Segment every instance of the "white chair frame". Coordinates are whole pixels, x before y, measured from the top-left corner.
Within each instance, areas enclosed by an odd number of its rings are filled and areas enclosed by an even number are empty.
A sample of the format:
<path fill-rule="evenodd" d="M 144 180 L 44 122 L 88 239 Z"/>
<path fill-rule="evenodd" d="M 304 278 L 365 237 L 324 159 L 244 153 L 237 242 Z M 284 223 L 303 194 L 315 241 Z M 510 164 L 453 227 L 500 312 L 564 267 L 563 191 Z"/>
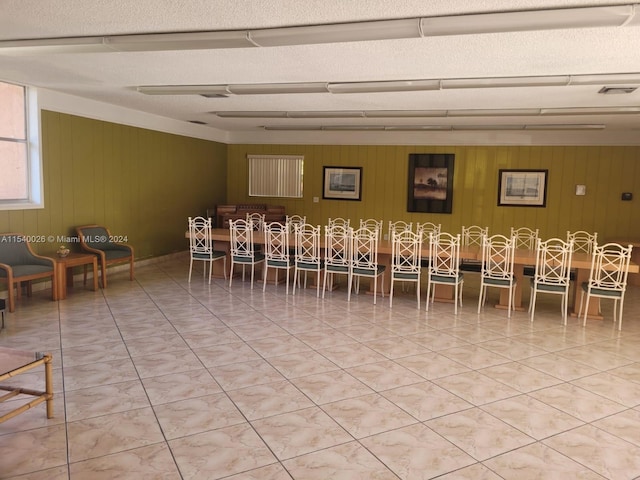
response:
<path fill-rule="evenodd" d="M 597 243 L 597 232 L 592 234 L 586 231 L 574 231 L 576 232 L 567 231 L 567 241 L 573 240 L 573 253 L 585 253 L 591 255 L 594 247 Z"/>
<path fill-rule="evenodd" d="M 628 273 L 631 258 L 632 244 L 626 247 L 615 243 L 608 243 L 602 246 L 594 245 L 589 281 L 583 283 L 580 304 L 579 316 L 581 316 L 583 305 L 585 309 L 583 326 L 586 326 L 589 302 L 592 297 L 614 300 L 614 323 L 618 322 L 618 330 L 621 330 L 624 299 L 626 290 Z"/>
<path fill-rule="evenodd" d="M 422 235 L 408 230 L 393 233 L 391 237 L 392 247 L 391 272 L 391 280 L 389 300 L 389 307 L 392 308 L 394 291 L 394 281 L 411 282 L 416 282 L 416 292 L 417 308 L 420 309 L 420 291 Z"/>
<path fill-rule="evenodd" d="M 316 272 L 317 297 L 320 296 L 321 273 L 323 270 L 323 261 L 321 256 L 320 237 L 321 226 L 306 224 L 296 227 L 295 234 L 295 259 L 294 276 L 293 295 L 295 295 L 296 285 L 299 285 L 299 280 L 300 272 L 305 272 L 305 288 L 307 283 L 307 272 Z"/>
<path fill-rule="evenodd" d="M 470 226 L 463 226 L 461 230 L 461 246 L 466 247 L 470 247 L 477 246 L 481 251 L 483 243 L 483 238 L 489 235 L 489 228 L 476 225 Z M 461 262 L 461 270 L 473 272 L 477 273 L 481 271 L 482 265 L 482 261 L 466 259 Z"/>
<path fill-rule="evenodd" d="M 229 284 L 230 288 L 232 284 L 234 265 L 237 264 L 242 265 L 242 279 L 245 280 L 245 266 L 251 265 L 251 290 L 254 286 L 254 274 L 256 265 L 264 262 L 265 258 L 264 254 L 255 251 L 255 247 L 253 238 L 254 232 L 253 226 L 250 222 L 240 219 L 235 221 L 229 220 L 231 257 L 231 262 Z"/>
<path fill-rule="evenodd" d="M 325 293 L 327 286 L 329 281 L 329 289 L 333 290 L 333 280 L 335 274 L 346 275 L 348 279 L 351 274 L 351 263 L 352 231 L 351 227 L 346 227 L 338 225 L 333 227 L 325 226 L 325 249 L 324 268 L 323 291 L 322 297 L 325 298 Z"/>
<path fill-rule="evenodd" d="M 265 227 L 265 221 L 266 215 L 259 213 L 246 213 L 246 221 L 251 224 L 254 231 L 263 232 Z"/>
<path fill-rule="evenodd" d="M 351 260 L 351 275 L 349 276 L 348 295 L 348 300 L 350 302 L 353 283 L 355 278 L 357 287 L 359 287 L 359 278 L 366 277 L 373 279 L 374 305 L 376 304 L 377 298 L 377 282 L 379 277 L 382 277 L 382 295 L 384 298 L 384 274 L 387 266 L 378 264 L 378 253 L 379 231 L 364 227 L 354 231 L 352 235 Z"/>
<path fill-rule="evenodd" d="M 306 223 L 306 216 L 294 215 L 286 215 L 285 219 L 285 223 L 289 230 L 289 232 L 293 234 L 295 231 L 296 226 L 303 225 Z"/>
<path fill-rule="evenodd" d="M 458 313 L 458 303 L 462 308 L 462 295 L 464 280 L 464 276 L 460 271 L 460 252 L 461 238 L 460 234 L 454 235 L 442 231 L 438 236 L 430 235 L 429 253 L 430 263 L 428 270 L 426 306 L 426 311 L 429 311 L 429 303 L 434 301 L 435 293 L 435 285 L 440 284 L 454 286 L 454 314 Z"/>
<path fill-rule="evenodd" d="M 269 268 L 273 268 L 277 270 L 285 270 L 286 278 L 286 294 L 289 293 L 289 271 L 294 268 L 293 258 L 291 257 L 289 243 L 290 235 L 288 226 L 277 222 L 273 222 L 265 224 L 265 262 L 263 280 L 263 293 L 266 289 L 267 277 Z"/>
<path fill-rule="evenodd" d="M 511 226 L 511 235 L 514 239 L 514 248 L 517 249 L 535 250 L 539 236 L 539 229 L 534 230 L 527 227 L 515 228 Z"/>
<path fill-rule="evenodd" d="M 205 267 L 203 271 L 203 278 L 206 278 L 206 262 L 209 262 L 209 271 L 208 282 L 210 285 L 211 281 L 213 262 L 222 260 L 224 265 L 223 269 L 225 280 L 226 278 L 226 252 L 214 250 L 214 245 L 211 238 L 212 222 L 211 218 L 206 218 L 199 216 L 197 217 L 188 217 L 188 221 L 190 245 L 190 261 L 188 282 L 190 283 L 191 279 L 194 260 L 205 262 Z"/>
<path fill-rule="evenodd" d="M 368 219 L 360 219 L 360 229 L 366 228 L 371 231 L 375 231 L 380 241 L 382 237 L 383 225 L 383 221 L 370 218 Z"/>
<path fill-rule="evenodd" d="M 480 314 L 481 308 L 485 304 L 487 293 L 489 287 L 508 289 L 508 318 L 510 318 L 514 303 L 514 296 L 516 283 L 516 279 L 514 275 L 514 259 L 515 243 L 513 238 L 506 237 L 502 235 L 493 235 L 492 237 L 483 237 L 482 256 L 482 267 L 480 292 L 478 306 L 478 314 Z"/>
<path fill-rule="evenodd" d="M 562 295 L 561 309 L 564 326 L 567 324 L 570 278 L 570 269 L 572 254 L 572 241 L 567 242 L 559 238 L 552 238 L 545 241 L 537 240 L 536 255 L 536 264 L 534 277 L 530 279 L 531 287 L 531 299 L 529 305 L 530 321 L 534 322 L 535 308 L 538 293 L 545 293 L 558 295 Z"/>
<path fill-rule="evenodd" d="M 389 221 L 388 228 L 388 240 L 391 242 L 395 233 L 400 233 L 406 231 L 412 231 L 413 227 L 413 222 L 397 221 Z"/>
<path fill-rule="evenodd" d="M 341 226 L 346 228 L 350 227 L 350 219 L 346 219 L 338 217 L 339 218 L 329 218 L 327 224 L 328 227 L 331 228 L 335 226 Z"/>

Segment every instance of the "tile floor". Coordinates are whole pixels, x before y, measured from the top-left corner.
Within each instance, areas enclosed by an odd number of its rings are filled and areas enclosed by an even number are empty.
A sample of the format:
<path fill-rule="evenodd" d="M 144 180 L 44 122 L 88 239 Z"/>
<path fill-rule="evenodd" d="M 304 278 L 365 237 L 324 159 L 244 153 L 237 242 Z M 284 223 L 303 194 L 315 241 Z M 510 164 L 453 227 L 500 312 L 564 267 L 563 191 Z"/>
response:
<path fill-rule="evenodd" d="M 197 274 L 189 286 L 186 258 L 139 267 L 134 283 L 121 273 L 111 274 L 108 291 L 93 292 L 76 287 L 64 302 L 50 302 L 46 290 L 22 301 L 0 335 L 0 346 L 50 351 L 54 354 L 55 418 L 47 421 L 43 404 L 0 425 L 0 478 L 32 480 L 167 479 L 353 480 L 390 479 L 631 479 L 640 476 L 640 287 L 629 287 L 622 333 L 612 326 L 610 305 L 603 304 L 606 321 L 590 321 L 584 329 L 575 317 L 562 327 L 557 296 L 541 296 L 534 324 L 523 311 L 507 319 L 506 312 L 487 306 L 481 315 L 475 314 L 478 290 L 473 274 L 467 274 L 464 306 L 456 317 L 450 304 L 437 304 L 428 312 L 416 309 L 413 293 L 397 294 L 391 311 L 386 298 L 373 305 L 371 296 L 360 294 L 347 303 L 344 287 L 319 300 L 312 289 L 285 296 L 284 286 L 250 289 L 248 284 L 235 280 L 231 289 L 220 279 L 208 286 Z M 30 373 L 19 379 L 26 385 L 41 387 L 44 376 Z M 0 405 L 5 412 L 13 401 Z"/>

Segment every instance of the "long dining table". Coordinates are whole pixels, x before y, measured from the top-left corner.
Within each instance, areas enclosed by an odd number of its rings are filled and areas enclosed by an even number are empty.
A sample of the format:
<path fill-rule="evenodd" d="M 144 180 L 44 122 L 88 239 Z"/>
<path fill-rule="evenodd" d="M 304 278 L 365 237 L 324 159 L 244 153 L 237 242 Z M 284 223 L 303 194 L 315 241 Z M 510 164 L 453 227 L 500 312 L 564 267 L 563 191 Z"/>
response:
<path fill-rule="evenodd" d="M 569 310 L 572 315 L 577 315 L 580 308 L 580 295 L 582 283 L 588 281 L 591 265 L 591 255 L 584 253 L 575 253 L 572 257 L 571 266 L 576 272 L 576 278 L 569 304 Z M 523 303 L 523 287 L 525 283 L 524 267 L 535 265 L 536 261 L 536 250 L 516 249 L 514 257 L 514 274 L 516 281 L 513 306 L 517 310 L 525 310 Z M 389 240 L 381 240 L 378 245 L 378 259 L 379 263 L 387 266 L 384 276 L 384 292 L 382 288 L 382 282 L 377 283 L 380 293 L 388 294 L 390 285 L 392 244 Z M 215 243 L 215 249 L 226 252 L 230 256 L 230 229 L 217 228 L 212 230 L 211 238 Z M 479 246 L 460 247 L 460 260 L 481 260 L 482 253 Z M 436 294 L 436 300 L 443 302 L 453 302 L 453 290 L 439 284 Z M 602 319 L 599 301 L 591 301 L 587 308 L 587 317 L 595 319 Z M 507 289 L 501 289 L 499 302 L 495 306 L 502 309 L 508 308 L 508 293 Z M 266 236 L 261 232 L 254 232 L 254 244 L 264 245 Z M 215 261 L 213 275 L 219 278 L 224 277 L 223 267 Z M 640 273 L 640 267 L 637 263 L 631 262 L 628 273 Z M 428 258 L 430 250 L 426 246 L 422 252 L 423 258 Z M 324 238 L 321 236 L 321 247 L 324 247 Z M 290 247 L 295 246 L 293 237 Z M 278 281 L 277 276 L 269 281 Z M 188 230 L 185 234 L 185 238 L 189 238 Z M 276 275 L 282 272 L 276 271 Z"/>

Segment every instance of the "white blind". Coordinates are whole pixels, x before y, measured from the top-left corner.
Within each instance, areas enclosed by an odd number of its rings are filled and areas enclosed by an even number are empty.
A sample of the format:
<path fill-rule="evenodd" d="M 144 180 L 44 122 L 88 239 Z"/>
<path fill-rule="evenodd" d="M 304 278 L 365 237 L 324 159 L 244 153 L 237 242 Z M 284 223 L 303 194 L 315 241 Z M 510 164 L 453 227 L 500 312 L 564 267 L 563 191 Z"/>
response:
<path fill-rule="evenodd" d="M 287 155 L 248 155 L 249 185 L 249 196 L 301 198 L 303 191 L 303 156 Z"/>

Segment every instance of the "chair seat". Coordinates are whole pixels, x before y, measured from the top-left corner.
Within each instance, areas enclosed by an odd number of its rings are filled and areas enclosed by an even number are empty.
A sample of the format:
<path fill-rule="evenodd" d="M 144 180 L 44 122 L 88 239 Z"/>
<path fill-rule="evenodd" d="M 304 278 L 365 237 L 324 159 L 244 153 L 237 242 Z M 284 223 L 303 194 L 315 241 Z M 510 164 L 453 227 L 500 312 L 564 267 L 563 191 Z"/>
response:
<path fill-rule="evenodd" d="M 211 255 L 204 253 L 193 253 L 191 254 L 192 258 L 200 260 L 204 260 L 215 259 L 220 258 L 226 256 L 226 253 L 222 251 L 213 251 Z"/>
<path fill-rule="evenodd" d="M 315 270 L 324 268 L 324 261 L 320 261 L 319 263 L 314 262 L 310 262 L 300 261 L 296 263 L 296 267 L 299 269 L 308 270 Z"/>
<path fill-rule="evenodd" d="M 326 265 L 326 270 L 331 273 L 342 273 L 346 274 L 350 271 L 348 266 L 340 265 L 328 265 L 330 264 Z"/>
<path fill-rule="evenodd" d="M 295 264 L 294 263 L 293 259 L 286 260 L 274 259 L 267 259 L 266 261 L 267 265 L 272 267 L 279 268 L 287 268 L 291 267 Z"/>
<path fill-rule="evenodd" d="M 593 295 L 606 297 L 617 298 L 615 297 L 621 298 L 624 292 L 617 290 L 613 290 L 598 288 L 591 288 L 591 294 Z M 589 282 L 582 282 L 582 288 L 586 293 L 589 289 Z"/>
<path fill-rule="evenodd" d="M 386 270 L 386 266 L 384 265 L 378 265 L 377 269 L 362 268 L 356 267 L 353 268 L 353 274 L 356 275 L 376 275 L 376 276 L 381 274 Z"/>
<path fill-rule="evenodd" d="M 536 288 L 537 290 L 542 291 L 554 293 L 563 293 L 566 289 L 565 285 L 535 282 L 534 278 L 530 278 L 530 284 L 532 288 Z"/>
<path fill-rule="evenodd" d="M 463 279 L 463 273 L 458 273 L 458 274 L 455 278 L 454 276 L 442 275 L 434 274 L 430 276 L 432 282 L 453 284 L 461 282 Z"/>
<path fill-rule="evenodd" d="M 512 277 L 510 278 L 484 278 L 483 281 L 485 284 L 495 286 L 501 286 L 506 287 L 510 286 L 511 283 L 515 283 L 515 279 Z"/>
<path fill-rule="evenodd" d="M 53 272 L 53 267 L 49 266 L 39 265 L 13 265 L 12 268 L 14 277 L 22 277 Z M 0 277 L 6 277 L 6 272 L 0 268 Z"/>
<path fill-rule="evenodd" d="M 420 274 L 418 273 L 402 272 L 395 272 L 393 273 L 393 277 L 394 279 L 403 280 L 411 280 L 416 281 L 420 278 Z"/>
<path fill-rule="evenodd" d="M 262 253 L 255 253 L 253 257 L 235 256 L 233 256 L 233 262 L 238 263 L 253 263 L 262 261 L 265 259 L 265 255 Z"/>

